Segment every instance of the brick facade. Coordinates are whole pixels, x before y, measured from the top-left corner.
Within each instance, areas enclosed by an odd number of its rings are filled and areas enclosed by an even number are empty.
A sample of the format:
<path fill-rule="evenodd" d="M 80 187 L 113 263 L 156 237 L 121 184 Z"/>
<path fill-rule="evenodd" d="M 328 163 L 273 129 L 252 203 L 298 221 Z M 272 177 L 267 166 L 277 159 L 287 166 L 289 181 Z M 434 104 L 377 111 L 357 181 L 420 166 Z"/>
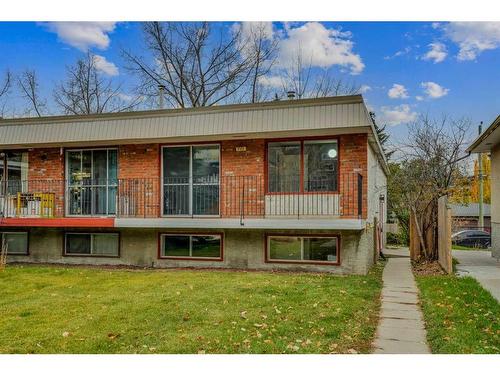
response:
<path fill-rule="evenodd" d="M 223 141 L 221 145 L 221 213 L 223 217 L 238 217 L 243 213 L 246 216 L 258 216 L 263 214 L 264 210 L 264 202 L 263 197 L 265 186 L 264 178 L 265 170 L 265 140 L 261 139 L 253 140 Z M 244 212 L 242 212 L 241 202 L 242 200 L 248 202 L 244 206 Z"/>
<path fill-rule="evenodd" d="M 65 172 L 64 168 L 65 164 L 64 159 L 65 159 L 64 152 L 61 148 L 43 148 L 39 149 L 30 149 L 28 152 L 28 192 L 33 193 L 45 193 L 54 195 L 54 211 L 52 215 L 58 217 L 64 216 L 65 198 L 64 194 L 65 188 L 64 179 Z"/>
<path fill-rule="evenodd" d="M 160 144 L 133 144 L 131 145 L 120 145 L 118 153 L 118 177 L 120 181 L 120 186 L 118 206 L 118 213 L 124 216 L 160 217 L 161 192 L 160 151 Z"/>
<path fill-rule="evenodd" d="M 221 142 L 221 181 L 220 188 L 221 216 L 226 217 L 239 217 L 242 211 L 246 217 L 263 216 L 265 209 L 264 204 L 266 165 L 266 141 L 262 139 L 230 140 Z M 158 144 L 120 145 L 118 151 L 118 177 L 120 181 L 118 212 L 121 216 L 148 217 L 161 217 L 161 146 Z M 363 175 L 362 215 L 365 219 L 367 215 L 367 134 L 362 134 L 339 135 L 339 185 L 344 216 L 357 217 L 358 208 L 357 173 Z M 30 149 L 28 158 L 29 166 L 30 191 L 42 191 L 47 188 L 47 181 L 51 181 L 49 190 L 55 192 L 56 206 L 56 216 L 64 216 L 64 194 L 65 154 L 60 148 Z M 246 203 L 243 212 L 240 203 L 243 199 Z M 39 184 L 35 180 L 44 180 L 44 188 Z"/>
<path fill-rule="evenodd" d="M 348 211 L 343 213 L 353 217 L 357 216 L 358 209 L 357 182 L 357 174 L 359 173 L 363 177 L 362 190 L 362 217 L 367 218 L 367 203 L 368 181 L 367 169 L 368 159 L 368 140 L 366 134 L 353 134 L 351 135 L 342 135 L 339 139 L 339 154 L 340 186 L 340 191 L 343 192 L 342 201 L 344 209 Z"/>

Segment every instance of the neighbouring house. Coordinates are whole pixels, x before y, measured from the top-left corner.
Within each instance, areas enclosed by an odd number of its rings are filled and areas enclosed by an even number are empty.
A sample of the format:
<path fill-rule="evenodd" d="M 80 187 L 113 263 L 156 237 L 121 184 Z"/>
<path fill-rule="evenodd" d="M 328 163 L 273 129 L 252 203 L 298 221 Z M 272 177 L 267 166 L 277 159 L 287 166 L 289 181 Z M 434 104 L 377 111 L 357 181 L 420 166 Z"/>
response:
<path fill-rule="evenodd" d="M 483 227 L 479 226 L 479 203 L 470 203 L 468 204 L 450 204 L 452 219 L 452 232 L 454 233 L 461 230 L 472 229 L 477 229 L 484 230 L 490 232 L 491 225 L 490 204 L 483 204 L 483 215 L 484 223 Z"/>
<path fill-rule="evenodd" d="M 500 259 L 500 115 L 493 122 L 466 150 L 470 153 L 489 153 L 491 161 L 491 174 L 490 178 L 491 184 L 491 226 L 492 248 L 492 256 Z"/>
<path fill-rule="evenodd" d="M 386 196 L 386 161 L 364 101 L 360 95 L 185 109 L 159 110 L 95 115 L 5 119 L 0 121 L 0 232 L 8 247 L 8 261 L 104 265 L 129 265 L 149 267 L 196 267 L 318 271 L 365 274 L 374 262 L 385 240 Z"/>

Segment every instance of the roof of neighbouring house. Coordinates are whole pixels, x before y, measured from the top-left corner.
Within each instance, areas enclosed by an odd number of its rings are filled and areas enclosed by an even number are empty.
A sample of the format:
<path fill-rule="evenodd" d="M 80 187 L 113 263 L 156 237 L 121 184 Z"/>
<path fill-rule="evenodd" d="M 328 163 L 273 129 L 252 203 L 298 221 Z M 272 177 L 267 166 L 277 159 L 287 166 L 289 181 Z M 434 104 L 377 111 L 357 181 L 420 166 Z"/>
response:
<path fill-rule="evenodd" d="M 470 153 L 474 153 L 491 152 L 493 148 L 500 144 L 500 114 L 487 129 L 478 136 L 466 150 Z"/>
<path fill-rule="evenodd" d="M 368 110 L 361 95 L 351 95 L 321 98 L 274 101 L 261 103 L 240 104 L 205 107 L 141 111 L 85 115 L 54 116 L 31 118 L 0 119 L 0 149 L 40 147 L 68 147 L 78 145 L 107 145 L 125 143 L 156 143 L 193 141 L 197 139 L 205 141 L 211 140 L 277 137 L 289 137 L 291 133 L 297 136 L 342 134 L 349 133 L 367 133 L 371 142 L 383 167 L 387 172 L 387 163 Z"/>
<path fill-rule="evenodd" d="M 479 203 L 469 203 L 468 205 L 450 204 L 450 209 L 451 207 L 453 217 L 479 217 Z M 490 211 L 490 204 L 483 204 L 483 216 L 491 216 Z"/>

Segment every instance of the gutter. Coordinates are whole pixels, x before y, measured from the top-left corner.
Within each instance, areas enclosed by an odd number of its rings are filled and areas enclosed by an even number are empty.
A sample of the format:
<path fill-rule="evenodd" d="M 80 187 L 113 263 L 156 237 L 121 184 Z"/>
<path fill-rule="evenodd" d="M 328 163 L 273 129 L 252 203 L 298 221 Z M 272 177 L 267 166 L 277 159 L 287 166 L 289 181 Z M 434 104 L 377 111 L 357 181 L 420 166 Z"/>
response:
<path fill-rule="evenodd" d="M 477 147 L 500 126 L 500 114 L 487 129 L 473 141 L 473 142 L 466 150 L 469 154 L 474 153 L 474 149 Z"/>

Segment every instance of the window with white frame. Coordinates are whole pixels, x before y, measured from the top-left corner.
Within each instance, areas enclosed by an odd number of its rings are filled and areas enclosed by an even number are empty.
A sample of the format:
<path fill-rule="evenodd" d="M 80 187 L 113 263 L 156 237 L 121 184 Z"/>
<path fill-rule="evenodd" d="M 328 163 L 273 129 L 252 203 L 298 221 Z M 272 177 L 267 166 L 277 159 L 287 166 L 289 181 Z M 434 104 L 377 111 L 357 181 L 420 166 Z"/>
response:
<path fill-rule="evenodd" d="M 338 263 L 338 237 L 312 236 L 267 236 L 267 259 L 271 261 L 313 262 Z"/>
<path fill-rule="evenodd" d="M 162 152 L 163 176 L 163 214 L 168 216 L 173 215 L 219 215 L 219 199 L 220 189 L 219 185 L 220 165 L 220 147 L 216 144 L 208 144 L 210 145 L 164 146 Z"/>
<path fill-rule="evenodd" d="M 68 199 L 67 204 L 69 215 L 116 215 L 116 210 L 117 188 L 118 183 L 117 174 L 118 162 L 117 149 L 86 149 L 82 150 L 67 150 L 66 156 L 67 194 Z"/>
<path fill-rule="evenodd" d="M 163 234 L 161 237 L 161 257 L 172 258 L 190 258 L 213 259 L 220 260 L 222 257 L 222 236 L 219 234 Z"/>
<path fill-rule="evenodd" d="M 68 255 L 95 256 L 104 256 L 115 257 L 119 256 L 119 233 L 65 233 L 65 254 Z"/>
<path fill-rule="evenodd" d="M 8 255 L 28 255 L 28 232 L 0 232 L 0 246 L 6 246 Z"/>

